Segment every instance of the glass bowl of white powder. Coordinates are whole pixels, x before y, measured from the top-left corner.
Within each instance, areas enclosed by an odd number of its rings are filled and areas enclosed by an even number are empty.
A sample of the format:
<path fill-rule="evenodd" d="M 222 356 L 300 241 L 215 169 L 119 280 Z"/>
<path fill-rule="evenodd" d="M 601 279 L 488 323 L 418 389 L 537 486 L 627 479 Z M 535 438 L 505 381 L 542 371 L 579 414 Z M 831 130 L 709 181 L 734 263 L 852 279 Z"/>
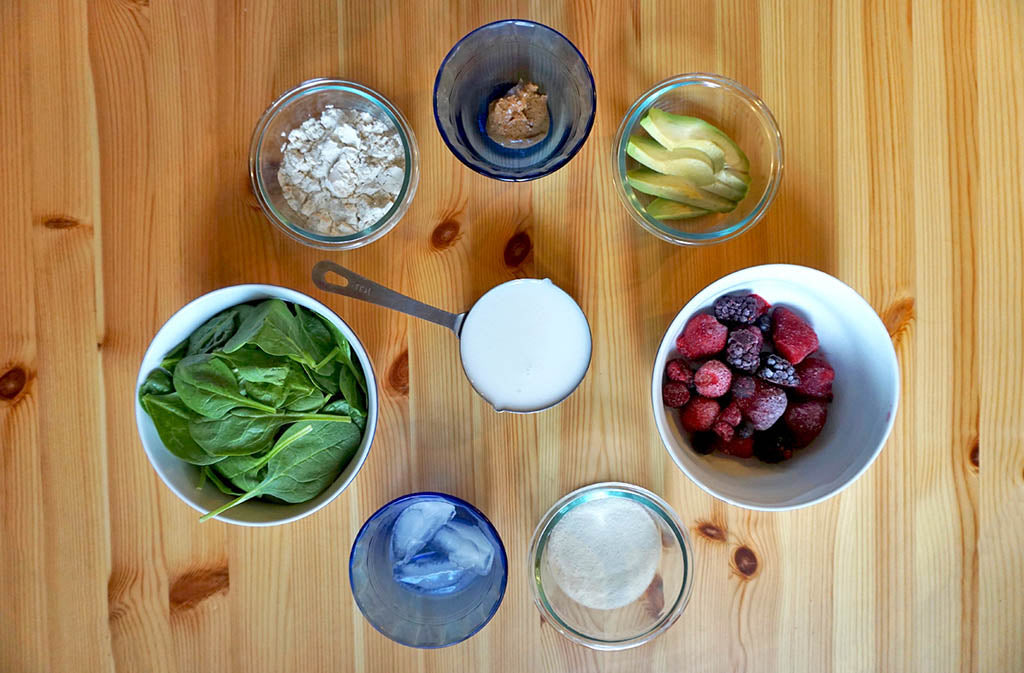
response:
<path fill-rule="evenodd" d="M 249 168 L 252 188 L 266 216 L 286 234 L 303 243 L 320 249 L 347 249 L 363 246 L 388 233 L 409 209 L 419 180 L 419 155 L 414 133 L 402 113 L 379 93 L 357 83 L 323 78 L 304 82 L 275 100 L 262 115 L 253 133 L 250 147 Z"/>
<path fill-rule="evenodd" d="M 661 634 L 678 619 L 689 600 L 694 573 L 691 546 L 685 529 L 673 509 L 654 493 L 633 485 L 613 481 L 586 486 L 563 497 L 550 508 L 534 531 L 527 562 L 535 602 L 545 619 L 562 635 L 575 642 L 598 650 L 618 650 L 638 646 Z"/>

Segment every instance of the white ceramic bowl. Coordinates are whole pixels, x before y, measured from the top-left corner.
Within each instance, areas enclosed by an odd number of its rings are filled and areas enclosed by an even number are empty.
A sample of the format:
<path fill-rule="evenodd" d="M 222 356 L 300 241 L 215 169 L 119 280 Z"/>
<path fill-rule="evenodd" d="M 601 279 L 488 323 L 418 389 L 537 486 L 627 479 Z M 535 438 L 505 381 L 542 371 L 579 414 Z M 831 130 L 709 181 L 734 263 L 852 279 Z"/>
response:
<path fill-rule="evenodd" d="M 361 443 L 350 462 L 335 481 L 321 494 L 308 502 L 296 504 L 280 504 L 251 500 L 237 506 L 214 518 L 229 523 L 248 526 L 269 526 L 291 522 L 314 513 L 338 496 L 352 481 L 365 461 L 374 437 L 378 414 L 377 386 L 371 361 L 365 349 L 350 327 L 322 303 L 294 290 L 270 285 L 248 284 L 222 288 L 201 296 L 187 304 L 171 317 L 157 333 L 147 350 L 140 366 L 135 392 L 135 414 L 141 441 L 151 464 L 164 483 L 183 501 L 201 513 L 206 513 L 228 502 L 230 498 L 210 485 L 199 490 L 199 470 L 171 454 L 164 446 L 150 417 L 146 414 L 138 400 L 138 390 L 146 376 L 159 365 L 165 354 L 187 337 L 206 320 L 229 307 L 242 303 L 274 298 L 301 305 L 319 314 L 335 325 L 348 340 L 364 372 L 367 384 L 367 424 Z"/>
<path fill-rule="evenodd" d="M 858 478 L 878 456 L 893 426 L 900 391 L 899 369 L 892 343 L 885 327 L 871 306 L 853 289 L 832 276 L 814 269 L 791 265 L 765 265 L 740 270 L 715 281 L 690 300 L 670 323 L 655 358 L 651 389 L 653 409 L 658 430 L 671 457 L 688 477 L 711 495 L 737 506 L 759 510 L 789 510 L 815 504 L 840 492 Z M 809 321 L 819 337 L 820 349 L 835 370 L 834 395 L 824 430 L 809 447 L 797 451 L 792 459 L 778 464 L 766 464 L 754 458 L 740 459 L 719 454 L 699 455 L 691 447 L 688 433 L 682 429 L 677 412 L 664 406 L 661 392 L 666 361 L 679 356 L 674 341 L 694 314 L 710 311 L 717 296 L 753 291 L 774 305 L 786 305 Z"/>

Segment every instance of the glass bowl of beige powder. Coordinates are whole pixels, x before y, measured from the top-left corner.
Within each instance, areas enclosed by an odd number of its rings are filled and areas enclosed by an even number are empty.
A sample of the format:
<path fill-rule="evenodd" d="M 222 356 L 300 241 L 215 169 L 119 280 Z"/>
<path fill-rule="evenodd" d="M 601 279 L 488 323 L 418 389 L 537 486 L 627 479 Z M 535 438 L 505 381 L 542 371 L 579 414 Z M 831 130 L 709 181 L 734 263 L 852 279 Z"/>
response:
<path fill-rule="evenodd" d="M 253 191 L 267 217 L 286 234 L 303 243 L 320 249 L 346 249 L 364 246 L 389 232 L 407 211 L 416 192 L 419 176 L 419 155 L 414 133 L 402 113 L 381 94 L 354 82 L 323 78 L 306 81 L 283 94 L 268 107 L 257 124 L 250 143 L 249 172 Z"/>
<path fill-rule="evenodd" d="M 618 650 L 638 646 L 661 634 L 679 619 L 689 599 L 694 575 L 692 553 L 688 535 L 673 509 L 654 493 L 633 485 L 613 481 L 586 486 L 563 497 L 550 508 L 534 531 L 527 564 L 535 602 L 545 619 L 562 635 L 575 642 L 598 650 Z"/>

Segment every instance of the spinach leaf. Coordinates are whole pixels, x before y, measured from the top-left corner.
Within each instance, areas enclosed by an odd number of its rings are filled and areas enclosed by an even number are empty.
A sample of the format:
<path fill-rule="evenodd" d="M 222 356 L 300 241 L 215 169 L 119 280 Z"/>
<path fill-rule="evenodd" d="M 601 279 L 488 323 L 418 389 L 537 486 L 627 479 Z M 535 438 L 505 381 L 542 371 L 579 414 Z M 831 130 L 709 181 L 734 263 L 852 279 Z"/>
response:
<path fill-rule="evenodd" d="M 365 432 L 366 422 L 366 414 L 353 406 L 344 399 L 333 401 L 323 407 L 320 412 L 322 414 L 336 414 L 348 416 L 361 432 Z"/>
<path fill-rule="evenodd" d="M 187 355 L 192 355 L 212 352 L 222 347 L 232 336 L 237 330 L 240 323 L 239 316 L 239 307 L 235 306 L 225 310 L 209 319 L 194 331 L 188 338 Z"/>
<path fill-rule="evenodd" d="M 339 349 L 335 359 L 350 370 L 364 392 L 367 392 L 365 377 L 360 366 L 353 357 L 350 344 L 346 338 L 336 326 L 324 317 L 318 315 L 317 317 L 325 324 L 332 335 Z"/>
<path fill-rule="evenodd" d="M 189 408 L 202 415 L 213 418 L 221 418 L 235 407 L 246 407 L 256 409 L 269 413 L 275 413 L 277 409 L 249 398 L 242 394 L 237 380 L 228 365 L 217 357 L 210 354 L 196 354 L 184 358 L 175 369 L 173 380 L 174 386 L 181 399 Z"/>
<path fill-rule="evenodd" d="M 159 395 L 164 395 L 174 392 L 173 383 L 170 375 L 166 370 L 158 368 L 153 370 L 143 382 L 139 389 L 139 399 L 148 394 Z"/>
<path fill-rule="evenodd" d="M 262 460 L 262 456 L 231 456 L 217 463 L 213 469 L 230 484 L 239 490 L 231 495 L 237 495 L 256 487 L 266 472 L 266 467 Z"/>
<path fill-rule="evenodd" d="M 270 299 L 260 304 L 248 316 L 231 339 L 225 344 L 223 350 L 227 353 L 235 352 L 246 344 L 253 344 L 269 354 L 288 357 L 311 368 L 318 364 L 316 346 L 311 342 L 286 304 L 281 299 Z"/>
<path fill-rule="evenodd" d="M 301 421 L 312 421 L 350 423 L 351 419 L 340 412 L 325 414 L 283 413 L 267 414 L 250 409 L 241 408 L 233 410 L 220 419 L 197 417 L 190 422 L 188 430 L 193 440 L 208 453 L 219 456 L 242 456 L 263 452 L 270 448 L 279 429 L 285 425 Z"/>
<path fill-rule="evenodd" d="M 177 392 L 164 395 L 146 394 L 141 399 L 141 404 L 152 420 L 163 444 L 171 453 L 182 460 L 195 465 L 207 465 L 219 461 L 222 457 L 211 455 L 193 440 L 189 432 L 189 423 L 197 415 L 184 404 Z"/>
<path fill-rule="evenodd" d="M 305 502 L 317 496 L 334 481 L 355 453 L 361 438 L 361 431 L 352 423 L 300 422 L 289 427 L 274 447 L 264 458 L 268 468 L 266 476 L 256 486 L 232 501 L 202 516 L 199 521 L 208 520 L 241 503 L 259 496 L 268 496 L 290 503 Z"/>
<path fill-rule="evenodd" d="M 246 396 L 256 401 L 274 408 L 278 409 L 282 407 L 287 397 L 287 390 L 281 386 L 265 383 L 257 383 L 245 381 L 241 383 L 241 388 L 245 393 Z"/>
<path fill-rule="evenodd" d="M 331 332 L 317 314 L 300 305 L 295 305 L 297 326 L 307 346 L 308 351 L 314 362 L 312 368 L 317 371 L 323 371 L 323 368 L 333 364 L 337 348 L 334 337 Z"/>
<path fill-rule="evenodd" d="M 245 489 L 238 491 L 230 484 L 221 479 L 215 466 L 205 466 L 201 468 L 201 477 L 209 480 L 219 490 L 223 493 L 230 496 L 239 496 Z M 203 488 L 201 484 L 199 488 Z"/>
<path fill-rule="evenodd" d="M 186 338 L 169 352 L 164 357 L 160 365 L 163 368 L 172 373 L 178 362 L 185 357 L 187 353 L 188 339 Z"/>
<path fill-rule="evenodd" d="M 240 380 L 247 382 L 283 385 L 289 374 L 290 361 L 277 356 L 271 356 L 258 347 L 247 345 L 232 353 L 217 353 L 218 357 L 226 361 Z"/>
<path fill-rule="evenodd" d="M 346 400 L 355 408 L 365 414 L 366 410 L 366 401 L 363 392 L 354 376 L 349 368 L 343 366 L 339 368 L 339 389 Z"/>
<path fill-rule="evenodd" d="M 303 367 L 309 379 L 322 391 L 329 396 L 337 395 L 340 391 L 337 375 L 331 376 L 319 373 L 304 365 Z"/>
<path fill-rule="evenodd" d="M 327 399 L 325 395 L 319 390 L 315 391 L 305 396 L 289 398 L 285 403 L 284 407 L 287 411 L 294 412 L 315 412 L 321 409 Z"/>

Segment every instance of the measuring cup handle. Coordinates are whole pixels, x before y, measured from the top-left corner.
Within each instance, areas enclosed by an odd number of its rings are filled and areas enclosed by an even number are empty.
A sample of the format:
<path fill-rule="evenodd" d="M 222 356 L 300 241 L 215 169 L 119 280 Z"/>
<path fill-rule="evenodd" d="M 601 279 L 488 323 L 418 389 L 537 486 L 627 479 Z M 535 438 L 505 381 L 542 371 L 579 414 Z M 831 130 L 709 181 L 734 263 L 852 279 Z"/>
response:
<path fill-rule="evenodd" d="M 425 304 L 380 285 L 337 264 L 323 259 L 315 265 L 312 272 L 313 282 L 319 289 L 385 307 L 448 327 L 458 334 L 463 317 Z M 344 285 L 334 283 L 326 279 L 330 271 L 345 280 Z"/>

